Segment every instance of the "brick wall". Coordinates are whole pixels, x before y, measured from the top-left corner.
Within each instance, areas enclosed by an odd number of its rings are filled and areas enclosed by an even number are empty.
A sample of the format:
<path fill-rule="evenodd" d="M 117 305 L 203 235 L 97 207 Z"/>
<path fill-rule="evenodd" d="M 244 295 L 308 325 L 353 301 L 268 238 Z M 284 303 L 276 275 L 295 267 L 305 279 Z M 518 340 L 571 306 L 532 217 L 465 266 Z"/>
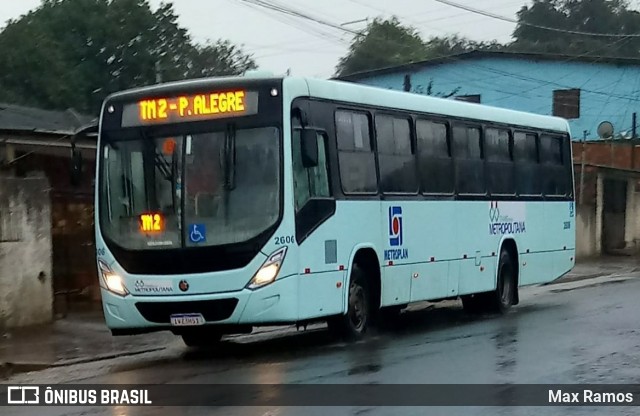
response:
<path fill-rule="evenodd" d="M 43 171 L 51 185 L 51 216 L 53 288 L 56 294 L 56 311 L 63 311 L 67 308 L 66 304 L 67 300 L 99 300 L 98 279 L 95 259 L 94 212 L 93 186 L 95 167 L 95 160 L 85 157 L 84 161 L 82 182 L 77 186 L 72 186 L 70 179 L 70 159 L 68 155 L 60 155 L 33 153 L 20 160 L 16 167 L 16 174 L 20 176 L 35 171 Z"/>
<path fill-rule="evenodd" d="M 46 178 L 0 178 L 0 329 L 14 327 L 26 326 L 44 323 L 52 319 L 53 292 L 52 294 L 51 235 L 49 185 Z"/>
<path fill-rule="evenodd" d="M 582 153 L 584 147 L 584 163 L 588 165 L 597 165 L 620 169 L 635 170 L 640 170 L 640 142 L 627 140 L 622 141 L 600 141 L 596 142 L 592 141 L 583 143 L 574 141 L 572 144 L 573 148 L 573 155 L 574 163 L 578 164 L 582 163 Z"/>

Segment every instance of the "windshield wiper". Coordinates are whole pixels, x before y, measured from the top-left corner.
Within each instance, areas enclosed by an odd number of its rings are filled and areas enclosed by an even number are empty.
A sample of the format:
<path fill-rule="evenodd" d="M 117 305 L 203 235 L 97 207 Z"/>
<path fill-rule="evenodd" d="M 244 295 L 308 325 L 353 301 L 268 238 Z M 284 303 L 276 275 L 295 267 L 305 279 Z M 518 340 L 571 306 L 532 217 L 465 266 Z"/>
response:
<path fill-rule="evenodd" d="M 235 125 L 229 123 L 225 138 L 224 154 L 225 158 L 225 172 L 224 185 L 226 190 L 234 190 L 236 186 L 235 179 L 236 175 L 236 130 Z"/>
<path fill-rule="evenodd" d="M 171 166 L 164 156 L 159 153 L 157 149 L 155 149 L 155 158 L 156 166 L 160 171 L 164 177 L 165 180 L 173 181 L 173 175 Z"/>

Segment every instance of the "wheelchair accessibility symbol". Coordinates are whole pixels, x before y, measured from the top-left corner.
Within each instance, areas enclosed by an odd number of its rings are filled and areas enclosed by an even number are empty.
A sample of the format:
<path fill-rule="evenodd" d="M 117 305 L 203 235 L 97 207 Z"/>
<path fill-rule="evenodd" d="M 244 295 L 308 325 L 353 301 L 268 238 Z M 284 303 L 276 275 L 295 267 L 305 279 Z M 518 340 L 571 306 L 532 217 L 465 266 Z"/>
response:
<path fill-rule="evenodd" d="M 206 226 L 203 224 L 194 224 L 190 225 L 190 232 L 189 236 L 192 243 L 198 243 L 205 242 L 206 240 Z"/>

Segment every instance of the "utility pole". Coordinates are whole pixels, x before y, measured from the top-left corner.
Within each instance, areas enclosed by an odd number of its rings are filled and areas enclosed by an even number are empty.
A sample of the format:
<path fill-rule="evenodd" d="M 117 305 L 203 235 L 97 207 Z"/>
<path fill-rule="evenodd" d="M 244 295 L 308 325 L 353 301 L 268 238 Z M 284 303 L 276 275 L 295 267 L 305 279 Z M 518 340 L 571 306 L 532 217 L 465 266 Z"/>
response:
<path fill-rule="evenodd" d="M 635 171 L 635 151 L 636 147 L 637 129 L 637 114 L 635 111 L 632 115 L 632 128 L 631 149 L 631 169 Z"/>
<path fill-rule="evenodd" d="M 588 131 L 584 129 L 583 136 L 581 154 L 581 163 L 580 182 L 580 186 L 579 205 L 582 206 L 584 199 L 584 180 L 585 172 L 584 174 L 585 166 L 585 152 L 586 142 Z"/>
<path fill-rule="evenodd" d="M 158 59 L 155 64 L 155 68 L 156 82 L 157 84 L 162 83 L 162 77 L 160 61 Z"/>

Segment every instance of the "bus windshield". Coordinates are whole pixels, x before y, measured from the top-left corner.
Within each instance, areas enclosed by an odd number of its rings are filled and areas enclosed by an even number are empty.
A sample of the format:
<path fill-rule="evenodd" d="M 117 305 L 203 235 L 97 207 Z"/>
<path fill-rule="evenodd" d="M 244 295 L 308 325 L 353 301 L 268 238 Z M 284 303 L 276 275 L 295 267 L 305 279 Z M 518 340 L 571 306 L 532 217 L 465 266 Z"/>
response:
<path fill-rule="evenodd" d="M 280 144 L 278 128 L 270 127 L 236 130 L 230 127 L 223 131 L 172 137 L 142 137 L 136 140 L 110 140 L 103 148 L 100 215 L 102 230 L 106 237 L 123 248 L 133 250 L 225 245 L 244 242 L 259 235 L 278 221 L 280 202 Z"/>

